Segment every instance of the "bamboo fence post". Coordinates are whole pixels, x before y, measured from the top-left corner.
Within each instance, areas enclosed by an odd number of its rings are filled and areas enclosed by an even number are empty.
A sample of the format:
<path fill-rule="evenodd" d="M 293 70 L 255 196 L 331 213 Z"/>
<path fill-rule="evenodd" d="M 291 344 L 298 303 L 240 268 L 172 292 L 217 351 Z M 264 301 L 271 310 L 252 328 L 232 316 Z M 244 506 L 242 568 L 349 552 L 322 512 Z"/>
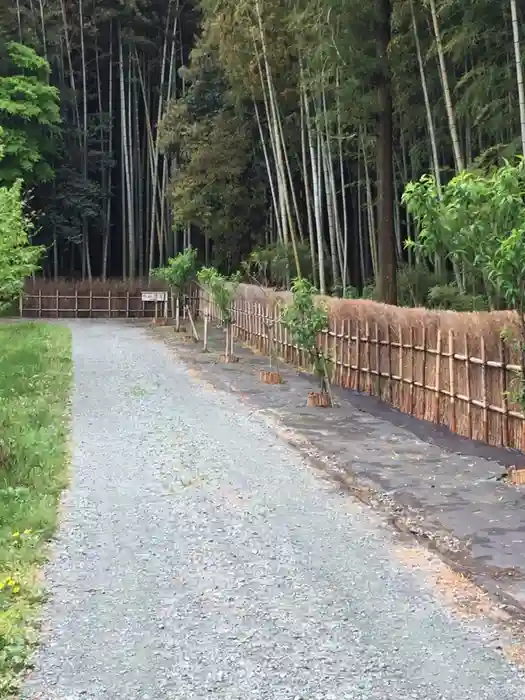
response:
<path fill-rule="evenodd" d="M 466 385 L 467 416 L 467 421 L 468 435 L 469 439 L 472 439 L 472 405 L 471 382 L 470 366 L 471 368 L 468 336 L 467 332 L 464 335 L 465 357 Z"/>
<path fill-rule="evenodd" d="M 56 318 L 59 318 L 59 311 L 60 307 L 59 298 L 59 291 L 57 287 L 56 292 L 56 307 L 55 311 L 56 315 Z"/>
<path fill-rule="evenodd" d="M 414 337 L 414 329 L 412 325 L 410 325 L 409 341 L 410 343 L 410 373 L 409 396 L 409 409 L 408 413 L 414 416 L 415 388 L 415 350 L 414 346 L 415 342 Z"/>
<path fill-rule="evenodd" d="M 89 315 L 90 319 L 92 317 L 93 305 L 93 294 L 92 290 L 90 290 L 89 295 Z"/>
<path fill-rule="evenodd" d="M 455 371 L 454 362 L 454 340 L 453 333 L 450 329 L 449 334 L 449 351 L 448 355 L 449 359 L 449 371 L 450 393 L 450 399 L 451 421 L 450 425 L 452 432 L 456 432 L 456 421 L 455 382 L 454 369 Z"/>
<path fill-rule="evenodd" d="M 375 321 L 375 338 L 376 348 L 375 352 L 377 379 L 377 386 L 376 395 L 381 399 L 381 379 L 380 366 L 381 362 L 380 353 L 379 328 L 377 321 Z"/>
<path fill-rule="evenodd" d="M 399 393 L 398 406 L 400 410 L 403 410 L 404 405 L 406 404 L 405 399 L 404 365 L 404 350 L 403 329 L 400 323 L 398 327 L 399 341 L 399 355 L 398 359 L 399 385 Z"/>
<path fill-rule="evenodd" d="M 21 319 L 23 316 L 23 291 L 19 296 L 19 315 Z"/>
<path fill-rule="evenodd" d="M 440 421 L 440 383 L 441 369 L 442 347 L 442 340 L 441 329 L 439 328 L 437 332 L 436 355 L 436 368 L 435 377 L 436 377 L 435 392 L 434 422 L 439 425 Z"/>
<path fill-rule="evenodd" d="M 346 350 L 347 348 L 346 357 L 347 364 L 346 373 L 346 381 L 345 385 L 347 389 L 351 387 L 351 332 L 352 325 L 350 317 L 346 323 Z"/>
<path fill-rule="evenodd" d="M 39 300 L 38 307 L 38 315 L 41 319 L 42 315 L 42 291 L 43 290 L 39 289 L 38 300 Z"/>
<path fill-rule="evenodd" d="M 356 387 L 356 391 L 360 392 L 361 380 L 361 369 L 360 365 L 361 361 L 361 354 L 360 331 L 360 322 L 357 318 L 356 325 Z"/>
<path fill-rule="evenodd" d="M 422 355 L 423 359 L 422 370 L 422 377 L 421 381 L 422 383 L 423 405 L 423 411 L 422 416 L 418 416 L 423 419 L 426 419 L 427 390 L 426 381 L 427 350 L 427 339 L 426 326 L 422 326 Z"/>
<path fill-rule="evenodd" d="M 500 348 L 501 372 L 501 388 L 503 408 L 502 427 L 502 446 L 509 447 L 509 418 L 508 397 L 507 376 L 506 353 L 505 343 L 501 335 L 499 340 Z"/>
<path fill-rule="evenodd" d="M 337 383 L 338 373 L 338 344 L 339 340 L 338 335 L 338 322 L 336 318 L 334 324 L 334 346 L 333 344 L 334 352 L 334 366 L 332 382 Z"/>
<path fill-rule="evenodd" d="M 387 321 L 386 330 L 387 353 L 388 369 L 388 399 L 390 404 L 392 404 L 393 393 L 392 390 L 392 349 L 390 327 L 390 323 Z"/>
<path fill-rule="evenodd" d="M 75 288 L 75 305 L 74 310 L 75 318 L 78 318 L 79 312 L 78 293 L 78 288 Z"/>
<path fill-rule="evenodd" d="M 112 316 L 112 305 L 111 303 L 112 299 L 111 292 L 111 288 L 108 292 L 108 317 L 111 318 Z M 157 311 L 157 303 L 155 303 L 155 311 Z"/>
<path fill-rule="evenodd" d="M 365 325 L 365 329 L 366 339 L 365 337 L 367 360 L 367 390 L 370 396 L 372 394 L 372 388 L 371 365 L 371 350 L 370 325 L 368 320 L 366 320 Z"/>
<path fill-rule="evenodd" d="M 129 289 L 126 293 L 126 318 L 129 318 L 130 312 L 130 294 Z"/>
<path fill-rule="evenodd" d="M 483 413 L 483 439 L 487 444 L 489 441 L 488 406 L 487 393 L 487 365 L 485 341 L 483 335 L 481 335 L 481 350 L 482 372 L 482 391 Z"/>

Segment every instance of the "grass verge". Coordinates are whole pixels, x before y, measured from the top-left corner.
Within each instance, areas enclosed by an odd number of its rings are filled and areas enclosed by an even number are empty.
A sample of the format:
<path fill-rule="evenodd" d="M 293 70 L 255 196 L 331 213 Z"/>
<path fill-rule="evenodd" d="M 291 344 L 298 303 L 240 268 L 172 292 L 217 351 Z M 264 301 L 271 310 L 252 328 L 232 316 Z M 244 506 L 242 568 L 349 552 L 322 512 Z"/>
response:
<path fill-rule="evenodd" d="M 70 331 L 64 327 L 32 323 L 15 323 L 0 326 L 0 698 L 10 697 L 18 689 L 22 673 L 27 666 L 37 638 L 37 610 L 43 594 L 39 574 L 39 566 L 45 559 L 47 541 L 53 533 L 57 522 L 60 493 L 67 483 L 68 469 L 69 399 L 72 370 Z"/>

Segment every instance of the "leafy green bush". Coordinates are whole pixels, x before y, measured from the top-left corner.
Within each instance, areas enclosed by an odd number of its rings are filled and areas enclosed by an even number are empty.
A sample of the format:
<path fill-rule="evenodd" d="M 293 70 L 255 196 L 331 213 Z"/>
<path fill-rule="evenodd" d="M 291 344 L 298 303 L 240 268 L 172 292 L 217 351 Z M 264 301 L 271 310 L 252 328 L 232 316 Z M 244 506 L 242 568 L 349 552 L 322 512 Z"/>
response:
<path fill-rule="evenodd" d="M 10 187 L 0 187 L 0 311 L 9 308 L 15 299 L 19 296 L 23 289 L 25 279 L 38 268 L 38 263 L 43 251 L 43 247 L 30 246 L 29 237 L 32 227 L 24 212 L 24 206 L 21 194 L 21 182 L 17 181 Z"/>
<path fill-rule="evenodd" d="M 294 278 L 291 289 L 293 296 L 293 301 L 282 309 L 281 318 L 284 325 L 290 332 L 294 341 L 298 347 L 306 352 L 311 362 L 314 373 L 319 377 L 322 391 L 326 389 L 328 380 L 327 365 L 328 359 L 317 346 L 318 334 L 328 329 L 329 320 L 327 308 L 322 304 L 315 301 L 314 296 L 318 293 L 315 287 L 307 280 L 303 278 Z"/>
<path fill-rule="evenodd" d="M 197 251 L 193 248 L 188 248 L 173 258 L 169 258 L 167 266 L 161 268 L 157 268 L 152 271 L 152 275 L 156 278 L 167 283 L 171 288 L 175 288 L 178 295 L 195 272 Z"/>

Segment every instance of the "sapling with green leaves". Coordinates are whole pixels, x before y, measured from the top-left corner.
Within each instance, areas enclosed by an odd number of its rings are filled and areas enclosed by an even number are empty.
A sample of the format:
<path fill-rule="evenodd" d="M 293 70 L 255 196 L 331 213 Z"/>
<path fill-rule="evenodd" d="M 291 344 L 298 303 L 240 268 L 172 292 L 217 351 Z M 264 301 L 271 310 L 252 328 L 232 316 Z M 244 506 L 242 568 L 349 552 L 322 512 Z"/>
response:
<path fill-rule="evenodd" d="M 39 261 L 44 251 L 44 247 L 31 245 L 30 238 L 33 227 L 24 210 L 24 202 L 22 194 L 22 182 L 18 180 L 10 186 L 0 186 L 0 312 L 9 308 L 15 299 L 22 293 L 25 279 L 39 268 Z M 0 160 L 2 156 L 3 148 L 0 140 Z M 2 132 L 0 128 L 0 139 Z"/>
<path fill-rule="evenodd" d="M 176 321 L 175 330 L 180 331 L 180 307 L 181 297 L 185 287 L 192 277 L 195 271 L 197 250 L 193 248 L 187 248 L 175 257 L 169 258 L 167 266 L 156 269 L 152 271 L 152 275 L 156 278 L 168 284 L 172 298 L 175 298 L 175 307 Z"/>
<path fill-rule="evenodd" d="M 207 290 L 220 312 L 222 324 L 224 325 L 226 331 L 225 348 L 225 361 L 229 362 L 233 360 L 232 306 L 241 277 L 240 272 L 228 277 L 222 274 L 213 267 L 205 267 L 198 271 L 197 277 L 199 284 Z"/>
<path fill-rule="evenodd" d="M 308 355 L 314 374 L 320 379 L 320 392 L 328 392 L 332 404 L 328 367 L 329 359 L 317 345 L 318 335 L 328 329 L 329 323 L 328 312 L 324 304 L 315 300 L 315 296 L 319 292 L 306 278 L 294 278 L 291 289 L 294 299 L 281 310 L 281 320 L 283 324 L 290 332 L 294 341 L 300 349 Z"/>

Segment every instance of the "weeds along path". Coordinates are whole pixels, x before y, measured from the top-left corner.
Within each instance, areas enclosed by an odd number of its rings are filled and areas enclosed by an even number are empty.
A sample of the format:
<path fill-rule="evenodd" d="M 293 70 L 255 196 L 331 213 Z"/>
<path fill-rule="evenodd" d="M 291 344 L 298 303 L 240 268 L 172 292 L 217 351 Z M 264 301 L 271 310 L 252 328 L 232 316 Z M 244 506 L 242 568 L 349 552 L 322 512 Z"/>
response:
<path fill-rule="evenodd" d="M 53 561 L 46 574 L 52 595 L 46 608 L 43 642 L 24 690 L 25 699 L 169 700 L 222 698 L 232 700 L 329 700 L 458 700 L 517 700 L 525 697 L 525 678 L 493 648 L 490 628 L 457 620 L 434 596 L 423 575 L 393 555 L 394 536 L 375 515 L 319 477 L 257 417 L 231 396 L 207 389 L 193 381 L 164 344 L 153 341 L 144 329 L 116 322 L 72 322 L 75 383 L 73 406 L 73 478 Z"/>

